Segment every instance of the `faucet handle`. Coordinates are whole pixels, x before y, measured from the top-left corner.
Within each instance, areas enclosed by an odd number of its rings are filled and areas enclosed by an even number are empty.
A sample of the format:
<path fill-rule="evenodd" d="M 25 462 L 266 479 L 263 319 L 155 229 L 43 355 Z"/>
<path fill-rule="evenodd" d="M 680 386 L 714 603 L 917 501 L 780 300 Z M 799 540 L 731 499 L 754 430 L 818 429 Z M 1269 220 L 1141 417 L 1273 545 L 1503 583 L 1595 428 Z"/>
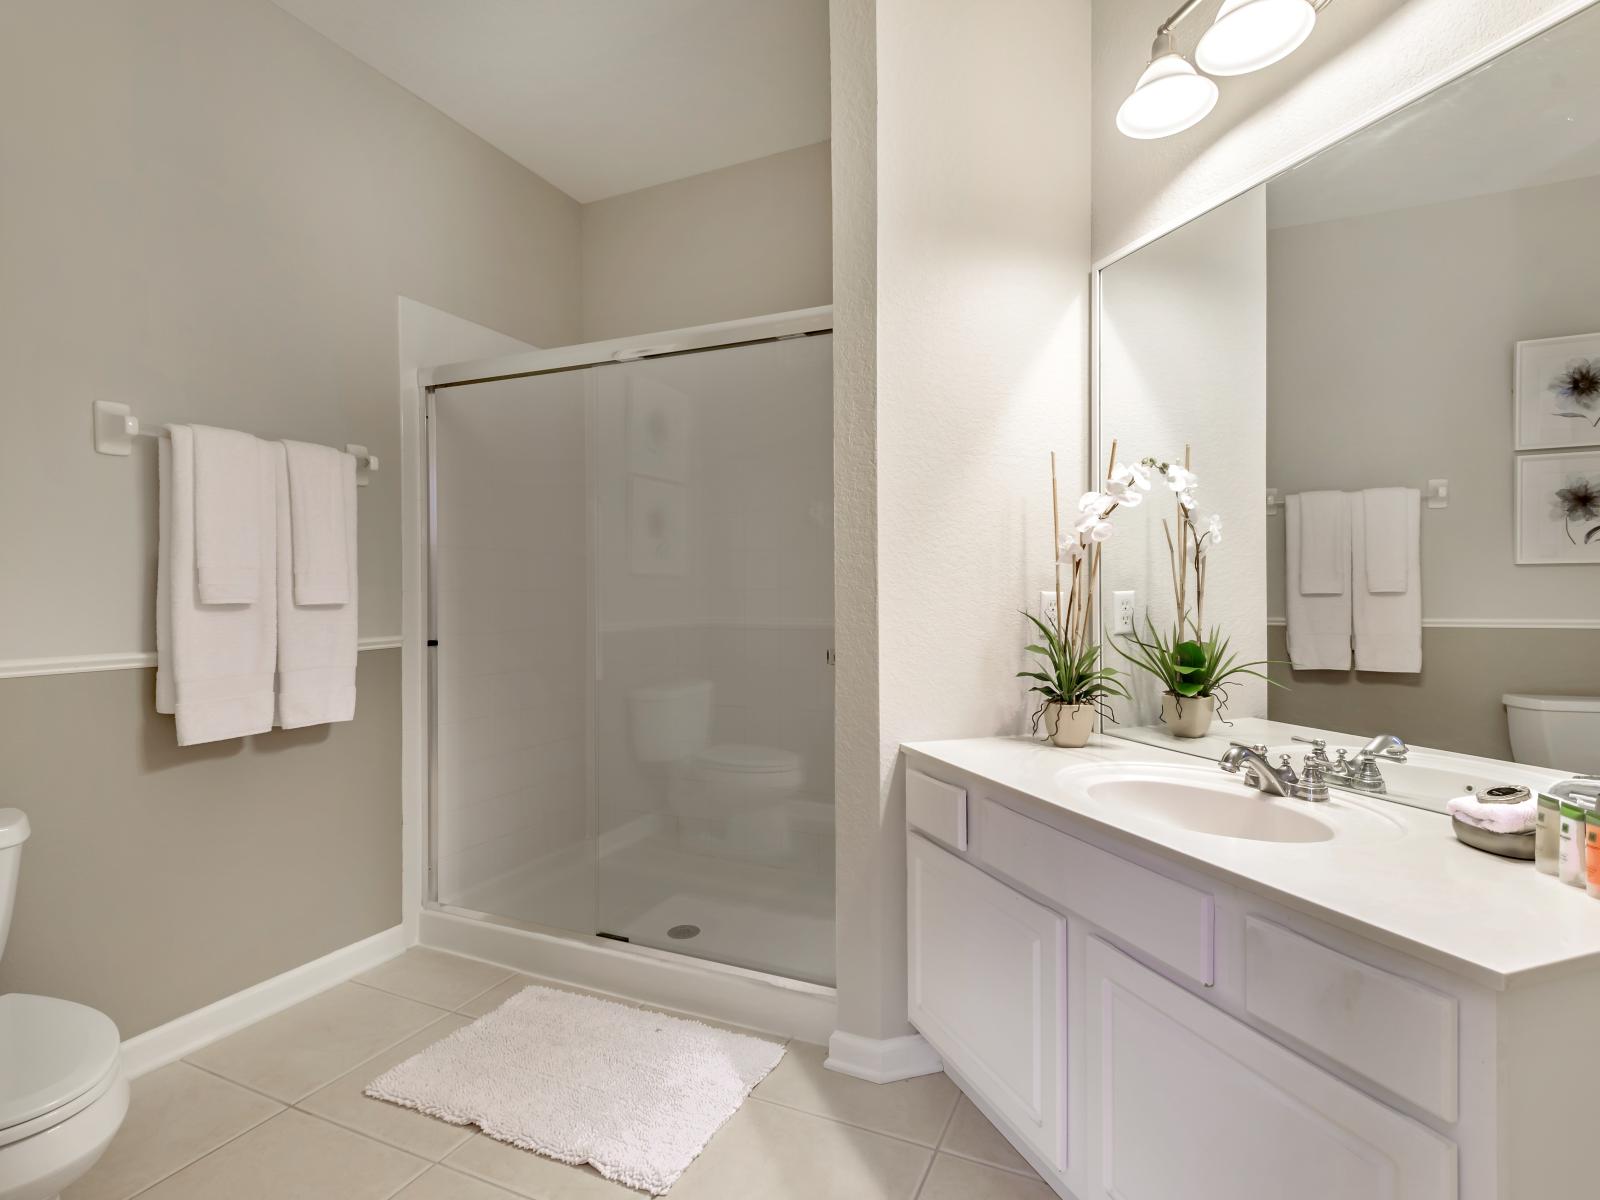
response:
<path fill-rule="evenodd" d="M 1291 740 L 1298 743 L 1308 744 L 1312 746 L 1314 750 L 1325 750 L 1327 744 L 1325 740 L 1320 738 L 1309 738 L 1298 735 L 1292 735 Z"/>

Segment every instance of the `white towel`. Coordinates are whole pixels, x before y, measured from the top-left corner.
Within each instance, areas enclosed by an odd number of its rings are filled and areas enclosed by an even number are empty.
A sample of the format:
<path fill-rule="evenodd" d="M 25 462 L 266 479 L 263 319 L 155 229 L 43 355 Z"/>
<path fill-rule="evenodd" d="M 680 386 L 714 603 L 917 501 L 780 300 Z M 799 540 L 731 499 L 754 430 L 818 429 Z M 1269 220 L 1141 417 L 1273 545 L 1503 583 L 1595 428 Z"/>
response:
<path fill-rule="evenodd" d="M 196 504 L 193 433 L 188 426 L 172 426 L 170 440 L 162 439 L 157 452 L 160 490 L 157 598 L 157 711 L 175 714 L 178 744 L 184 746 L 266 732 L 272 726 L 276 595 L 275 490 L 268 445 L 257 444 L 258 564 L 259 597 L 251 604 L 208 605 L 200 601 L 196 565 Z"/>
<path fill-rule="evenodd" d="M 1351 664 L 1351 615 L 1349 506 L 1342 493 L 1311 493 L 1287 497 L 1285 520 L 1286 540 L 1286 587 L 1287 643 L 1292 666 L 1298 670 L 1347 670 Z M 1311 587 L 1333 589 L 1326 591 L 1308 590 L 1302 569 L 1307 559 L 1304 543 L 1308 534 L 1326 543 L 1318 556 L 1323 574 L 1335 577 L 1312 580 Z M 1327 501 L 1318 500 L 1313 507 L 1318 521 L 1309 531 L 1306 501 L 1311 496 L 1339 498 L 1337 519 L 1329 513 Z M 1334 568 L 1343 560 L 1342 577 Z"/>
<path fill-rule="evenodd" d="M 1446 811 L 1466 824 L 1491 832 L 1510 834 L 1526 833 L 1535 829 L 1537 817 L 1537 799 L 1534 794 L 1519 803 L 1484 803 L 1473 793 L 1449 799 Z"/>
<path fill-rule="evenodd" d="M 288 509 L 293 536 L 292 557 L 294 601 L 300 605 L 342 605 L 352 600 L 352 565 L 347 550 L 345 509 L 346 501 L 345 477 L 354 478 L 354 457 L 326 446 L 285 440 L 288 487 Z"/>
<path fill-rule="evenodd" d="M 1350 571 L 1349 515 L 1348 502 L 1343 492 L 1318 491 L 1299 494 L 1300 569 L 1299 592 L 1305 596 L 1341 595 L 1348 591 Z"/>
<path fill-rule="evenodd" d="M 1410 547 L 1417 537 L 1408 524 L 1409 497 L 1418 494 L 1411 488 L 1373 488 L 1360 493 L 1365 529 L 1365 563 L 1369 593 L 1377 594 L 1404 593 L 1409 587 Z"/>
<path fill-rule="evenodd" d="M 355 461 L 350 455 L 338 454 L 344 465 L 337 506 L 326 506 L 316 520 L 305 514 L 299 522 L 294 520 L 291 503 L 292 487 L 285 445 L 271 446 L 277 495 L 278 599 L 279 610 L 277 723 L 285 728 L 352 720 L 356 704 L 357 612 Z M 350 600 L 340 605 L 306 605 L 297 601 L 293 580 L 293 546 L 302 533 L 324 540 L 337 536 L 348 571 L 345 590 Z"/>
<path fill-rule="evenodd" d="M 1405 551 L 1407 585 L 1404 591 L 1375 593 L 1370 584 L 1367 549 L 1369 536 L 1377 532 L 1368 528 L 1366 507 L 1363 496 L 1354 496 L 1351 508 L 1353 563 L 1353 623 L 1356 670 L 1397 673 L 1418 673 L 1422 667 L 1420 536 L 1420 492 L 1415 489 L 1391 489 L 1401 493 L 1398 518 L 1394 518 L 1395 529 L 1384 529 L 1381 536 L 1398 538 Z"/>
<path fill-rule="evenodd" d="M 199 601 L 205 604 L 253 603 L 259 596 L 259 511 L 261 453 L 257 438 L 243 432 L 193 424 L 194 494 L 194 551 Z"/>

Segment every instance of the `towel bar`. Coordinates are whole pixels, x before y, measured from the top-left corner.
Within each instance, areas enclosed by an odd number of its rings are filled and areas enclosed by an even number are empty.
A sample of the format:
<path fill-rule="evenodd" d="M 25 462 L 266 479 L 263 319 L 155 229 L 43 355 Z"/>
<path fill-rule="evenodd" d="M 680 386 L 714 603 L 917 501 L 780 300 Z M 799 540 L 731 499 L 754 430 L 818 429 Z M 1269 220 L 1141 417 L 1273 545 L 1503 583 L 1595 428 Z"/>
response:
<path fill-rule="evenodd" d="M 164 425 L 145 430 L 127 404 L 102 400 L 92 404 L 94 449 L 99 453 L 117 456 L 128 456 L 132 449 L 132 439 L 136 437 L 158 438 L 168 435 Z M 345 451 L 357 459 L 357 484 L 367 484 L 369 474 L 380 469 L 378 456 L 369 453 L 366 446 L 354 443 L 345 445 Z"/>

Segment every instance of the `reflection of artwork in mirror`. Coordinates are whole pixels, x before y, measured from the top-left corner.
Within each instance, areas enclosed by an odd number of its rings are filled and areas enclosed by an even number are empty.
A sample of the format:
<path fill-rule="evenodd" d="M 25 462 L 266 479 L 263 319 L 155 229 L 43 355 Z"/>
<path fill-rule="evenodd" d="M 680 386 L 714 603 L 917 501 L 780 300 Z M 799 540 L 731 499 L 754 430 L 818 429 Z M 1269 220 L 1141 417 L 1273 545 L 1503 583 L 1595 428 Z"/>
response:
<path fill-rule="evenodd" d="M 1600 564 L 1600 451 L 1566 455 L 1520 456 L 1517 461 L 1517 562 L 1521 564 Z"/>
<path fill-rule="evenodd" d="M 1520 342 L 1516 345 L 1516 449 L 1521 450 L 1600 445 L 1600 333 Z"/>

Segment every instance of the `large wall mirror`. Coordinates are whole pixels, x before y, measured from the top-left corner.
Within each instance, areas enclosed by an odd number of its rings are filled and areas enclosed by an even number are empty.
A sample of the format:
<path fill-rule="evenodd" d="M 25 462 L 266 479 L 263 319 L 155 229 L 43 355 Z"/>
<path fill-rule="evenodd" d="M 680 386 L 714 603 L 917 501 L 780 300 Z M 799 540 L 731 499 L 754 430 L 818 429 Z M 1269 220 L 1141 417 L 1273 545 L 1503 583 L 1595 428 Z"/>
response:
<path fill-rule="evenodd" d="M 1599 770 L 1600 674 L 1600 70 L 1600 8 L 1590 9 L 1200 218 L 1100 269 L 1095 480 L 1117 465 L 1153 460 L 1142 502 L 1119 513 L 1102 572 L 1101 612 L 1107 662 L 1131 673 L 1131 700 L 1118 700 L 1107 733 L 1215 757 L 1236 740 L 1301 760 L 1315 738 L 1357 763 L 1362 748 L 1375 750 L 1388 795 L 1436 808 L 1461 790 Z M 1215 705 L 1177 695 L 1131 660 L 1182 640 L 1210 645 L 1219 632 L 1238 664 L 1271 663 L 1226 681 Z M 1374 738 L 1387 733 L 1407 743 L 1406 759 Z M 1184 680 L 1209 669 L 1196 660 Z"/>

